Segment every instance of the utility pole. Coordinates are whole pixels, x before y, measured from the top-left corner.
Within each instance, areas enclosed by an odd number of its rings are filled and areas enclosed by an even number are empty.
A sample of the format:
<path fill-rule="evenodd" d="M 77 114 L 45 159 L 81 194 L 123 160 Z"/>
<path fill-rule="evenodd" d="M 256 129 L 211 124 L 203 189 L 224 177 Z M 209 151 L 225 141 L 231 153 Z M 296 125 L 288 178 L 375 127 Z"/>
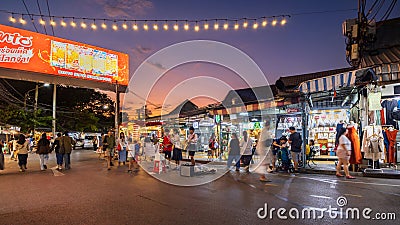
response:
<path fill-rule="evenodd" d="M 120 103 L 120 96 L 118 88 L 118 84 L 117 80 L 115 85 L 116 91 L 115 89 L 116 93 L 116 97 L 115 112 L 115 137 L 119 136 L 118 135 L 119 129 L 119 113 L 120 109 L 119 111 Z"/>
<path fill-rule="evenodd" d="M 35 90 L 35 96 L 34 111 L 34 123 L 33 130 L 34 140 L 35 138 L 35 131 L 37 120 L 36 122 L 37 116 L 38 100 L 38 94 L 39 88 L 38 83 L 36 83 Z"/>
<path fill-rule="evenodd" d="M 53 96 L 53 110 L 52 127 L 53 139 L 57 138 L 56 137 L 56 100 L 57 92 L 56 94 L 57 89 L 57 85 L 55 84 L 54 83 Z"/>

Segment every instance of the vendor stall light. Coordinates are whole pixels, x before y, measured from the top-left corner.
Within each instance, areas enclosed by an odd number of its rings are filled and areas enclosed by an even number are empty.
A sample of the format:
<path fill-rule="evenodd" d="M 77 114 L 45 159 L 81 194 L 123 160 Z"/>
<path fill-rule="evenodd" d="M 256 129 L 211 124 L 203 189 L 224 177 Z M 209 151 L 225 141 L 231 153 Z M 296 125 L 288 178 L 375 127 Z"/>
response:
<path fill-rule="evenodd" d="M 237 20 L 234 25 L 234 29 L 237 30 L 239 29 L 239 23 L 238 25 Z"/>
<path fill-rule="evenodd" d="M 218 30 L 219 29 L 219 25 L 217 20 L 214 24 L 214 30 Z"/>
<path fill-rule="evenodd" d="M 253 29 L 257 29 L 258 27 L 258 23 L 255 21 L 253 24 Z"/>
<path fill-rule="evenodd" d="M 175 23 L 173 27 L 174 30 L 177 31 L 179 30 L 179 27 L 177 23 Z"/>
<path fill-rule="evenodd" d="M 128 26 L 125 21 L 122 25 L 122 28 L 125 30 L 129 29 L 128 28 Z"/>
<path fill-rule="evenodd" d="M 143 25 L 143 29 L 147 31 L 149 28 L 147 23 L 146 23 Z"/>
<path fill-rule="evenodd" d="M 225 22 L 223 26 L 223 29 L 226 30 L 230 27 L 229 26 L 228 22 Z"/>
<path fill-rule="evenodd" d="M 112 27 L 113 30 L 116 31 L 118 30 L 118 26 L 115 24 L 113 24 Z"/>
<path fill-rule="evenodd" d="M 9 17 L 9 21 L 13 23 L 17 22 L 16 21 L 16 20 L 13 15 L 13 14 Z"/>
<path fill-rule="evenodd" d="M 137 31 L 138 30 L 138 26 L 135 22 L 132 27 L 134 31 Z"/>
<path fill-rule="evenodd" d="M 266 27 L 268 23 L 267 19 L 264 18 L 261 25 L 263 26 L 261 27 Z"/>
<path fill-rule="evenodd" d="M 246 20 L 244 20 L 243 24 L 243 28 L 245 28 L 245 30 L 248 26 L 248 21 Z"/>
<path fill-rule="evenodd" d="M 189 30 L 189 24 L 186 22 L 184 25 L 184 30 L 187 30 L 185 31 Z"/>
<path fill-rule="evenodd" d="M 27 24 L 26 23 L 26 21 L 22 16 L 19 20 L 19 22 L 23 25 Z"/>
<path fill-rule="evenodd" d="M 56 27 L 56 23 L 53 19 L 51 20 L 50 21 L 50 25 L 54 27 L 55 25 Z"/>
<path fill-rule="evenodd" d="M 104 21 L 101 25 L 102 29 L 107 29 L 107 25 Z"/>
<path fill-rule="evenodd" d="M 46 21 L 45 21 L 41 18 L 39 21 L 40 24 L 42 25 L 46 25 Z"/>
<path fill-rule="evenodd" d="M 169 28 L 168 24 L 166 21 L 163 26 L 163 28 L 166 32 Z"/>
<path fill-rule="evenodd" d="M 86 29 L 87 27 L 87 25 L 83 20 L 80 25 L 83 29 Z"/>
<path fill-rule="evenodd" d="M 280 23 L 282 26 L 286 24 L 287 22 L 286 18 L 283 18 Z"/>
<path fill-rule="evenodd" d="M 74 29 L 76 27 L 76 23 L 72 20 L 70 23 L 70 24 Z"/>
<path fill-rule="evenodd" d="M 200 29 L 199 24 L 198 26 L 197 22 L 194 28 L 194 29 L 197 33 Z"/>
<path fill-rule="evenodd" d="M 67 23 L 63 20 L 61 20 L 60 24 L 62 27 L 66 27 L 67 25 Z"/>
<path fill-rule="evenodd" d="M 271 24 L 273 25 L 271 26 L 276 26 L 277 22 L 276 18 L 275 20 L 274 18 Z"/>
<path fill-rule="evenodd" d="M 159 25 L 155 24 L 153 26 L 154 31 L 158 31 L 158 26 Z"/>
<path fill-rule="evenodd" d="M 91 24 L 91 28 L 94 30 L 98 29 L 97 28 L 97 26 L 95 22 L 95 21 Z"/>
<path fill-rule="evenodd" d="M 208 30 L 209 29 L 209 25 L 207 19 L 204 23 L 204 30 Z"/>

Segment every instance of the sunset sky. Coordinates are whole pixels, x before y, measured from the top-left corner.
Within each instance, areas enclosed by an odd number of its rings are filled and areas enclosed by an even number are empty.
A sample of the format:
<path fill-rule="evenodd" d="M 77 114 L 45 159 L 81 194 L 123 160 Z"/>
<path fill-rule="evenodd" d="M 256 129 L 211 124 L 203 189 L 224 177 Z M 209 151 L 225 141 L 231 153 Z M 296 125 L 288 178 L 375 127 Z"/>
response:
<path fill-rule="evenodd" d="M 287 14 L 291 16 L 285 26 L 268 27 L 255 30 L 251 29 L 207 31 L 144 31 L 122 30 L 114 31 L 110 29 L 93 31 L 90 29 L 54 27 L 55 36 L 127 53 L 130 57 L 130 71 L 131 77 L 142 62 L 148 57 L 162 49 L 176 43 L 192 40 L 212 40 L 222 42 L 234 46 L 242 51 L 255 61 L 265 75 L 269 83 L 273 84 L 280 76 L 285 76 L 348 67 L 345 57 L 345 39 L 342 34 L 342 22 L 346 19 L 357 17 L 357 0 L 337 0 L 333 1 L 307 0 L 298 1 L 292 0 L 217 1 L 205 0 L 200 1 L 186 0 L 163 1 L 159 0 L 71 0 L 67 1 L 59 0 L 48 1 L 51 15 L 62 16 L 88 17 L 118 19 L 145 19 L 150 20 L 181 19 L 196 20 L 218 18 L 249 18 Z M 232 71 L 222 66 L 203 62 L 198 62 L 181 65 L 168 71 L 155 85 L 149 96 L 149 101 L 158 105 L 164 102 L 165 96 L 170 95 L 166 110 L 170 110 L 187 98 L 195 98 L 189 94 L 195 86 L 210 94 L 207 98 L 196 98 L 195 103 L 202 105 L 209 103 L 209 99 L 222 100 L 230 89 L 245 88 L 249 86 Z M 23 13 L 27 13 L 22 0 L 1 0 L 0 9 Z M 8 21 L 9 14 L 0 12 L 0 23 L 6 25 L 13 26 L 35 31 L 30 20 L 26 25 L 12 24 Z M 181 86 L 178 92 L 171 92 L 178 83 L 198 76 L 211 78 Z M 39 8 L 36 1 L 30 0 L 25 0 L 29 12 L 39 14 Z M 38 0 L 42 14 L 48 14 L 46 0 Z M 211 83 L 213 79 L 225 82 L 229 86 L 221 88 Z M 36 21 L 38 32 L 45 33 L 44 28 Z M 392 17 L 400 12 L 398 4 L 393 11 Z M 46 28 L 47 34 L 52 35 L 51 28 L 48 24 Z M 133 104 L 127 108 L 133 109 L 139 106 Z M 373 1 L 367 1 L 369 8 Z M 146 80 L 146 76 L 135 79 L 142 79 Z M 136 90 L 141 88 L 133 86 Z M 165 65 L 159 65 L 161 69 Z"/>

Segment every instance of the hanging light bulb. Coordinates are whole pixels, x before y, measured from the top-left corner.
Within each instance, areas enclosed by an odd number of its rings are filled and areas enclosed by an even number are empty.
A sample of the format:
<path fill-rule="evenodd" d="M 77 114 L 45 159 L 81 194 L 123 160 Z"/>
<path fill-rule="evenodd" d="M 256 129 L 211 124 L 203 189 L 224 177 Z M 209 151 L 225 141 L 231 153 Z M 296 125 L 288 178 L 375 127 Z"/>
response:
<path fill-rule="evenodd" d="M 139 29 L 137 23 L 135 22 L 132 27 L 134 31 L 137 31 Z"/>
<path fill-rule="evenodd" d="M 54 19 L 51 19 L 50 21 L 50 25 L 54 27 L 55 25 L 56 27 L 56 21 L 55 23 Z"/>
<path fill-rule="evenodd" d="M 117 21 L 114 21 L 113 26 L 112 24 L 112 29 L 115 31 L 119 30 L 118 29 L 118 27 L 116 23 L 115 22 Z"/>
<path fill-rule="evenodd" d="M 253 24 L 253 29 L 257 29 L 258 28 L 258 24 L 256 20 Z"/>
<path fill-rule="evenodd" d="M 214 29 L 217 30 L 219 29 L 219 25 L 217 19 L 214 24 Z"/>
<path fill-rule="evenodd" d="M 76 26 L 76 24 L 73 19 L 70 23 L 70 24 L 74 29 Z"/>
<path fill-rule="evenodd" d="M 128 28 L 128 24 L 127 26 L 126 21 L 124 21 L 123 25 L 122 23 L 122 28 L 125 30 L 129 29 Z"/>
<path fill-rule="evenodd" d="M 26 23 L 26 21 L 23 17 L 23 14 L 19 20 L 19 22 L 23 25 L 27 24 Z"/>
<path fill-rule="evenodd" d="M 200 29 L 200 28 L 197 22 L 196 23 L 194 29 L 197 33 Z"/>
<path fill-rule="evenodd" d="M 239 25 L 237 21 L 236 21 L 234 25 L 234 29 L 237 30 L 239 29 Z"/>
<path fill-rule="evenodd" d="M 186 22 L 184 25 L 184 30 L 187 30 L 185 31 L 189 30 L 189 25 L 187 21 Z"/>
<path fill-rule="evenodd" d="M 248 21 L 246 20 L 244 20 L 243 24 L 243 28 L 245 28 L 245 30 L 248 26 Z"/>
<path fill-rule="evenodd" d="M 179 26 L 177 22 L 177 20 L 173 27 L 174 30 L 177 31 L 179 30 Z"/>
<path fill-rule="evenodd" d="M 42 18 L 39 20 L 39 22 L 41 25 L 45 25 L 46 24 L 46 20 L 45 22 Z"/>
<path fill-rule="evenodd" d="M 86 29 L 87 27 L 87 25 L 83 20 L 80 25 L 83 29 Z"/>
<path fill-rule="evenodd" d="M 92 25 L 91 23 L 91 28 L 94 30 L 98 29 L 97 28 L 97 26 L 94 19 Z"/>
<path fill-rule="evenodd" d="M 10 18 L 9 16 L 9 21 L 13 23 L 17 22 L 16 21 L 16 19 L 15 19 L 13 14 L 11 14 Z"/>
<path fill-rule="evenodd" d="M 208 30 L 209 29 L 209 25 L 207 19 L 204 24 L 204 30 Z"/>
<path fill-rule="evenodd" d="M 147 31 L 148 30 L 148 26 L 146 22 L 143 26 L 143 29 Z"/>
<path fill-rule="evenodd" d="M 158 24 L 154 24 L 153 27 L 154 31 L 158 31 L 159 27 L 158 29 Z"/>
<path fill-rule="evenodd" d="M 261 25 L 264 27 L 266 27 L 268 22 L 266 18 L 264 18 Z"/>
<path fill-rule="evenodd" d="M 101 25 L 102 29 L 107 29 L 107 25 L 104 20 L 103 23 Z"/>
<path fill-rule="evenodd" d="M 67 25 L 67 24 L 64 20 L 63 18 L 60 22 L 60 24 L 62 27 L 66 27 Z"/>
<path fill-rule="evenodd" d="M 163 26 L 163 28 L 166 32 L 169 28 L 169 27 L 167 22 L 166 20 Z"/>
<path fill-rule="evenodd" d="M 282 26 L 286 24 L 287 22 L 286 18 L 283 18 L 280 23 Z"/>
<path fill-rule="evenodd" d="M 276 26 L 277 22 L 278 21 L 274 18 L 271 24 L 273 25 L 271 26 Z"/>
<path fill-rule="evenodd" d="M 227 21 L 226 21 L 223 26 L 224 30 L 227 30 L 229 27 L 229 25 Z"/>

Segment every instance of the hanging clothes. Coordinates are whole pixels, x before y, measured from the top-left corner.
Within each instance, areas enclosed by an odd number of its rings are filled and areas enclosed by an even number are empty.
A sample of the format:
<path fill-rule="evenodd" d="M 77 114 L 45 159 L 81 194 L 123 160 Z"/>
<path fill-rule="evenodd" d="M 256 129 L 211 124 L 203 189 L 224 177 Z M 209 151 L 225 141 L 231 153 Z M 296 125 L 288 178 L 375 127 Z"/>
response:
<path fill-rule="evenodd" d="M 384 108 L 380 110 L 380 114 L 381 122 L 382 125 L 386 125 L 386 115 L 385 117 L 386 113 L 385 115 L 385 109 Z"/>
<path fill-rule="evenodd" d="M 376 137 L 380 140 L 378 144 L 379 144 L 379 149 L 381 150 L 382 154 L 378 155 L 381 157 L 379 158 L 375 158 L 375 160 L 381 159 L 385 159 L 385 152 L 384 137 L 385 139 L 381 126 L 377 126 L 376 125 L 372 126 L 367 126 L 364 128 L 362 142 L 362 147 L 361 151 L 365 153 L 364 156 L 364 158 L 372 159 L 372 156 L 370 156 L 370 157 L 366 154 L 370 152 L 370 139 L 375 136 Z"/>
<path fill-rule="evenodd" d="M 359 110 L 357 106 L 353 106 L 355 107 L 351 108 L 350 113 L 350 121 L 352 121 L 357 124 L 359 123 Z"/>
<path fill-rule="evenodd" d="M 383 138 L 376 135 L 371 136 L 373 137 L 368 138 L 368 147 L 365 152 L 364 157 L 364 158 L 369 159 L 371 159 L 375 161 L 381 158 L 382 153 L 383 151 L 382 147 L 383 143 Z"/>
<path fill-rule="evenodd" d="M 382 94 L 383 93 L 379 92 L 374 93 L 372 92 L 368 94 L 368 107 L 369 111 L 381 110 L 382 109 L 381 104 L 381 98 Z"/>
<path fill-rule="evenodd" d="M 396 163 L 395 154 L 396 148 L 395 150 L 396 142 L 396 138 L 398 131 L 399 130 L 387 130 L 386 133 L 389 141 L 388 158 L 387 162 L 390 163 Z"/>
<path fill-rule="evenodd" d="M 382 135 L 383 133 L 384 142 L 385 150 L 385 154 L 383 154 L 383 156 L 386 162 L 388 159 L 388 154 L 390 143 L 388 139 L 387 132 L 386 134 L 387 130 L 383 130 Z"/>
<path fill-rule="evenodd" d="M 396 107 L 397 109 L 398 104 L 397 100 L 392 99 L 394 100 L 386 100 L 381 103 L 382 107 L 386 109 L 386 125 L 390 125 L 394 126 L 395 129 L 398 129 L 398 125 L 397 121 L 394 120 L 392 116 L 392 112 L 393 112 Z"/>
<path fill-rule="evenodd" d="M 352 150 L 351 152 L 350 161 L 349 159 L 350 164 L 361 164 L 362 162 L 362 156 L 361 152 L 360 139 L 358 134 L 357 133 L 357 129 L 353 126 L 347 128 L 348 130 L 348 132 L 347 137 L 350 139 L 351 143 Z"/>

